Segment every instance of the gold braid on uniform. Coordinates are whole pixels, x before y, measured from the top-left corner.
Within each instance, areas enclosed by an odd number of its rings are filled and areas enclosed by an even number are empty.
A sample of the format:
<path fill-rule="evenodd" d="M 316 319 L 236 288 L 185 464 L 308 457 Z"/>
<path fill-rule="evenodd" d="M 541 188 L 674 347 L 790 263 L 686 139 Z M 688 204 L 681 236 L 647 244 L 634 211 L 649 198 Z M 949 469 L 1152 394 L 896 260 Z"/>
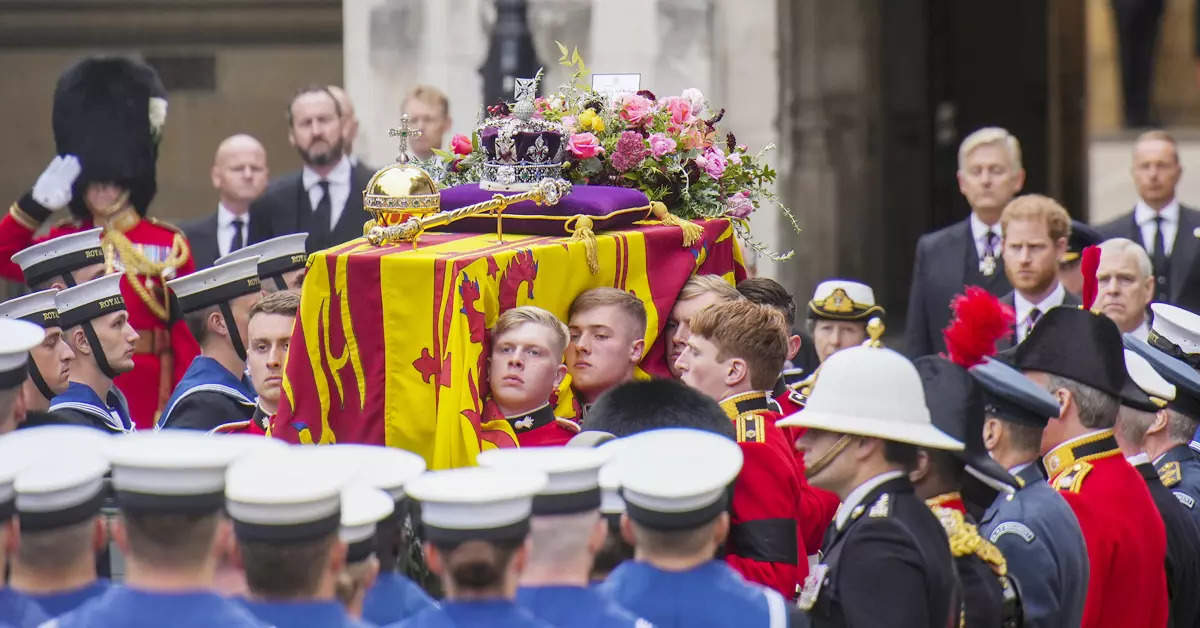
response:
<path fill-rule="evenodd" d="M 1007 572 L 1006 560 L 998 548 L 979 534 L 976 526 L 966 521 L 960 510 L 934 505 L 929 506 L 947 533 L 950 549 L 954 558 L 972 554 L 976 555 L 986 563 L 997 576 L 1005 576 Z"/>
<path fill-rule="evenodd" d="M 117 256 L 124 267 L 124 272 L 132 289 L 160 320 L 166 321 L 170 320 L 170 307 L 169 294 L 164 285 L 161 303 L 152 292 L 152 286 L 146 286 L 150 278 L 158 278 L 161 284 L 167 271 L 172 272 L 186 263 L 190 252 L 187 243 L 177 235 L 173 239 L 170 253 L 164 262 L 155 262 L 146 258 L 121 231 L 115 228 L 105 229 L 102 241 L 107 253 L 110 249 L 115 249 Z M 106 255 L 110 268 L 112 261 L 110 255 Z M 141 277 L 146 277 L 145 283 Z"/>

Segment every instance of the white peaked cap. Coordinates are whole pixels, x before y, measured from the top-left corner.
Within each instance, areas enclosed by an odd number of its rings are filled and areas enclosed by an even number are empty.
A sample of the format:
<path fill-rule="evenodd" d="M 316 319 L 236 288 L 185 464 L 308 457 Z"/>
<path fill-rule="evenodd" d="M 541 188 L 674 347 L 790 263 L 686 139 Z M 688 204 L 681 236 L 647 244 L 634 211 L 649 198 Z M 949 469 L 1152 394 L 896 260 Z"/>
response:
<path fill-rule="evenodd" d="M 960 451 L 965 445 L 935 427 L 925 401 L 924 390 L 919 374 L 910 360 L 890 349 L 857 346 L 845 349 L 832 355 L 822 364 L 805 408 L 777 422 L 780 427 L 800 426 L 845 434 L 854 434 L 938 449 Z"/>
<path fill-rule="evenodd" d="M 414 453 L 396 448 L 376 445 L 354 444 L 335 444 L 316 447 L 315 452 L 334 461 L 354 471 L 354 480 L 385 491 L 397 502 L 406 497 L 404 490 L 405 485 L 426 470 L 425 459 Z"/>
<path fill-rule="evenodd" d="M 1150 306 L 1154 315 L 1152 325 L 1152 330 L 1168 341 L 1177 345 L 1187 354 L 1193 354 L 1200 353 L 1200 316 L 1194 313 L 1179 307 L 1164 303 L 1154 303 Z"/>
<path fill-rule="evenodd" d="M 454 543 L 470 540 L 521 540 L 528 534 L 533 497 L 547 484 L 546 473 L 474 467 L 428 472 L 409 482 L 406 488 L 408 495 L 420 503 L 422 521 L 428 540 Z"/>
<path fill-rule="evenodd" d="M 477 459 L 479 466 L 520 471 L 540 471 L 547 475 L 548 481 L 533 500 L 533 514 L 538 515 L 566 514 L 599 509 L 601 502 L 599 471 L 609 457 L 609 453 L 594 449 L 576 447 L 551 446 L 541 447 L 494 449 L 481 453 Z"/>
<path fill-rule="evenodd" d="M 245 457 L 231 465 L 226 476 L 226 510 L 233 521 L 237 537 L 242 541 L 301 542 L 335 533 L 341 526 L 341 493 L 355 470 L 336 464 L 334 460 L 308 448 L 290 447 L 284 450 L 259 452 Z"/>
<path fill-rule="evenodd" d="M 1158 398 L 1166 403 L 1175 399 L 1177 391 L 1175 386 L 1162 377 L 1149 361 L 1136 352 L 1125 349 L 1124 354 L 1126 369 L 1129 376 L 1136 386 L 1152 398 Z"/>

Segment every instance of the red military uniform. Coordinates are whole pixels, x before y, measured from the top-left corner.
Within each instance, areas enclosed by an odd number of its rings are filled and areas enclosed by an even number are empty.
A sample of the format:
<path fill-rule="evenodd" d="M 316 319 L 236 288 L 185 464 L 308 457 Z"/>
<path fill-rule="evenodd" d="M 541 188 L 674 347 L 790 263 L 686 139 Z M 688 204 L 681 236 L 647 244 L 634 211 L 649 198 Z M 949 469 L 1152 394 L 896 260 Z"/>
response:
<path fill-rule="evenodd" d="M 579 425 L 571 420 L 556 417 L 553 408 L 549 403 L 531 412 L 511 417 L 502 417 L 511 426 L 520 447 L 552 446 L 563 445 L 580 431 Z M 501 412 L 490 399 L 487 410 L 489 418 L 501 418 Z"/>
<path fill-rule="evenodd" d="M 802 452 L 795 447 L 795 443 L 807 429 L 802 427 L 782 427 L 781 430 L 791 448 L 802 483 L 801 500 L 801 510 L 806 516 L 806 520 L 802 521 L 805 547 L 814 553 L 822 546 L 826 530 L 841 502 L 835 493 L 809 485 L 806 479 L 806 466 Z M 786 417 L 803 409 L 804 405 L 803 397 L 795 390 L 785 386 L 782 392 L 774 397 L 774 402 L 781 408 L 780 417 Z"/>
<path fill-rule="evenodd" d="M 168 326 L 169 309 L 165 307 L 163 277 L 137 275 L 137 281 L 145 290 L 134 289 L 127 274 L 121 285 L 130 323 L 141 336 L 135 346 L 134 369 L 117 377 L 115 383 L 128 399 L 131 415 L 138 429 L 152 427 L 160 407 L 199 351 L 199 347 L 182 321 Z M 187 274 L 194 270 L 194 263 L 185 238 L 178 229 L 150 218 L 142 218 L 131 208 L 114 215 L 109 228 L 117 228 L 143 260 L 122 260 L 117 238 L 104 238 L 105 258 L 117 268 L 138 269 L 146 261 L 159 264 L 173 262 L 178 264 L 166 279 Z M 13 281 L 24 282 L 20 267 L 12 262 L 12 256 L 29 245 L 51 238 L 93 228 L 92 220 L 67 222 L 53 227 L 46 238 L 34 240 L 34 232 L 50 212 L 26 193 L 0 222 L 0 276 Z"/>
<path fill-rule="evenodd" d="M 1168 614 L 1167 587 L 1164 568 L 1166 541 L 1164 525 L 1142 477 L 1123 457 L 1110 430 L 1102 430 L 1062 443 L 1043 457 L 1050 484 L 1061 493 L 1077 516 L 1087 547 L 1090 571 L 1082 628 L 1143 626 L 1161 627 L 1166 625 Z"/>
<path fill-rule="evenodd" d="M 798 472 L 790 446 L 782 432 L 774 423 L 781 417 L 772 409 L 766 393 L 753 391 L 726 398 L 720 404 L 734 424 L 737 441 L 744 454 L 743 466 L 734 485 L 731 525 L 725 561 L 748 580 L 774 588 L 788 599 L 795 598 L 797 585 L 802 584 L 808 572 L 804 524 L 808 513 L 802 511 L 804 478 Z"/>
<path fill-rule="evenodd" d="M 222 424 L 214 428 L 210 432 L 216 434 L 247 434 L 267 437 L 271 437 L 271 421 L 274 415 L 266 415 L 261 406 L 257 406 L 251 418 Z"/>

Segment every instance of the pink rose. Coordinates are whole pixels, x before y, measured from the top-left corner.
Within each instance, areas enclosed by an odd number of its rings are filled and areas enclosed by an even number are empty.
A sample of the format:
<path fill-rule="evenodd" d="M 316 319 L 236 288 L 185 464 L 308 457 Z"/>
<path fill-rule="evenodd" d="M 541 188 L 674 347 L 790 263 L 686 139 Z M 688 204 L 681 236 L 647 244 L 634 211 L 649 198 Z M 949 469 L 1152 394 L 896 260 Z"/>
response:
<path fill-rule="evenodd" d="M 568 149 L 572 154 L 581 159 L 587 159 L 603 153 L 603 149 L 595 135 L 586 132 L 575 134 L 570 136 L 568 144 Z"/>
<path fill-rule="evenodd" d="M 647 98 L 636 94 L 632 94 L 625 97 L 621 104 L 619 112 L 619 116 L 629 124 L 635 126 L 640 126 L 646 122 L 652 117 L 654 110 L 654 103 Z"/>
<path fill-rule="evenodd" d="M 649 143 L 651 151 L 654 157 L 660 158 L 675 151 L 678 145 L 674 140 L 662 133 L 655 133 L 649 136 Z"/>
<path fill-rule="evenodd" d="M 452 137 L 451 143 L 451 147 L 454 153 L 460 155 L 469 155 L 472 151 L 472 143 L 469 137 L 462 134 L 457 134 Z"/>
<path fill-rule="evenodd" d="M 705 159 L 706 163 L 702 165 L 698 163 L 712 178 L 719 179 L 723 174 L 727 166 L 727 158 L 718 150 L 710 148 L 702 155 Z"/>
<path fill-rule="evenodd" d="M 669 97 L 664 100 L 664 105 L 671 115 L 671 121 L 678 125 L 688 125 L 695 121 L 695 116 L 692 108 L 690 102 L 680 97 Z"/>
<path fill-rule="evenodd" d="M 737 165 L 741 165 L 741 155 L 738 153 L 732 153 L 728 155 L 728 160 L 730 164 Z"/>
<path fill-rule="evenodd" d="M 697 167 L 701 169 L 707 169 L 707 158 L 703 155 L 699 155 L 693 160 Z"/>
<path fill-rule="evenodd" d="M 727 214 L 736 218 L 746 218 L 755 210 L 748 191 L 743 191 L 726 198 Z"/>

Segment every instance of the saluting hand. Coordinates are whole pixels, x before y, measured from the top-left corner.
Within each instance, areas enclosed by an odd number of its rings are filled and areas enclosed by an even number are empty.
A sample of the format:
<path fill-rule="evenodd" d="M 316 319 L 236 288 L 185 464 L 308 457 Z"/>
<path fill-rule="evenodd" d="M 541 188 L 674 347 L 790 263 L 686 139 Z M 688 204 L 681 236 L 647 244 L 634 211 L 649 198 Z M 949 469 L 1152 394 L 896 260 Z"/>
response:
<path fill-rule="evenodd" d="M 58 210 L 64 207 L 71 201 L 73 183 L 81 172 L 81 165 L 76 155 L 57 155 L 38 178 L 32 190 L 32 196 L 35 201 L 50 210 Z"/>

